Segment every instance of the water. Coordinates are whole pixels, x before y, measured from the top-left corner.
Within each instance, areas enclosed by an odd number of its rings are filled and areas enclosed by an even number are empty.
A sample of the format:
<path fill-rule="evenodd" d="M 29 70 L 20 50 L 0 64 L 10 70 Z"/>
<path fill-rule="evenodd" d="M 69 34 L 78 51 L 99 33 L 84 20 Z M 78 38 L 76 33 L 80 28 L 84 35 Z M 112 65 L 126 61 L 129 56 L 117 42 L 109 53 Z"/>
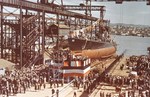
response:
<path fill-rule="evenodd" d="M 117 43 L 117 54 L 121 54 L 124 50 L 127 50 L 125 54 L 125 55 L 129 56 L 134 55 L 148 55 L 147 47 L 150 47 L 150 37 L 144 37 L 130 36 L 126 36 L 112 35 L 112 39 Z"/>

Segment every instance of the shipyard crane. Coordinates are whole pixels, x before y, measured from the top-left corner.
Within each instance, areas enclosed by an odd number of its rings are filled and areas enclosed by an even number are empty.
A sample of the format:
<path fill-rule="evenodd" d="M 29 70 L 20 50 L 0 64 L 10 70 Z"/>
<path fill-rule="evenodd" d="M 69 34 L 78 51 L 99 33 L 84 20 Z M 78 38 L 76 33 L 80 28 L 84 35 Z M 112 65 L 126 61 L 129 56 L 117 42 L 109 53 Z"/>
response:
<path fill-rule="evenodd" d="M 88 20 L 90 26 L 91 25 L 93 24 L 91 23 L 99 19 L 91 16 L 91 11 L 101 11 L 101 19 L 103 19 L 103 13 L 105 10 L 105 6 L 92 6 L 79 4 L 81 5 L 79 6 L 73 5 L 73 7 L 69 7 L 69 4 L 68 6 L 63 4 L 63 0 L 61 0 L 61 5 L 54 4 L 54 0 L 53 0 L 49 3 L 45 1 L 49 1 L 47 0 L 37 0 L 37 2 L 36 3 L 28 0 L 0 0 L 0 13 L 1 11 L 0 17 L 0 21 L 1 25 L 0 29 L 2 33 L 0 33 L 0 46 L 1 46 L 0 50 L 1 54 L 0 53 L 1 58 L 12 61 L 13 62 L 20 65 L 20 67 L 27 66 L 31 66 L 31 64 L 40 63 L 42 59 L 44 54 L 43 54 L 45 50 L 46 22 L 44 22 L 47 18 L 45 14 L 54 14 L 58 16 L 56 20 L 59 26 L 59 20 L 63 15 L 64 19 L 72 20 L 71 19 L 73 20 L 68 22 L 73 23 L 75 30 L 77 26 L 86 27 L 89 25 L 86 22 L 83 26 L 83 23 Z M 8 10 L 8 14 L 4 12 L 5 8 L 8 8 L 6 7 L 16 8 L 14 9 L 19 9 L 18 13 L 10 12 Z M 80 10 L 85 10 L 86 15 L 69 11 L 70 10 L 76 10 L 72 8 L 76 7 L 76 9 Z M 33 11 L 37 14 L 30 14 L 26 11 Z M 10 15 L 15 17 L 14 19 L 10 18 Z M 78 20 L 80 21 L 78 23 L 77 19 Z M 86 1 L 89 2 L 89 0 Z M 9 18 L 4 18 L 7 17 Z M 38 48 L 37 50 L 35 49 Z"/>
<path fill-rule="evenodd" d="M 113 2 L 113 1 L 117 3 L 115 4 L 122 4 L 124 1 L 129 2 L 136 2 L 134 1 L 138 2 L 142 2 L 140 1 L 147 2 L 147 3 L 145 4 L 150 5 L 150 0 L 93 0 L 91 1 L 100 2 Z"/>
<path fill-rule="evenodd" d="M 57 1 L 55 0 L 50 0 L 52 1 L 45 0 L 47 1 L 42 2 L 44 1 L 40 2 L 49 6 L 55 7 L 57 9 L 67 10 L 71 11 L 69 10 L 85 11 L 85 16 L 87 17 L 89 17 L 87 16 L 92 17 L 91 11 L 96 11 L 100 12 L 100 19 L 99 21 L 98 18 L 96 22 L 98 22 L 101 20 L 105 20 L 104 19 L 105 6 L 99 6 L 91 5 L 92 0 L 85 0 L 85 4 L 83 3 L 78 4 L 80 5 L 64 5 L 63 0 L 61 0 L 61 4 L 59 5 L 54 3 L 54 1 Z M 100 23 L 94 23 L 97 24 L 93 26 L 93 22 L 92 21 L 89 25 L 85 19 L 85 28 L 84 26 L 81 30 L 80 28 L 81 33 L 82 31 L 84 32 L 88 32 L 94 29 L 96 29 L 95 26 L 99 26 L 99 27 L 103 25 L 102 22 L 104 23 L 104 21 L 101 21 Z M 74 29 L 74 32 L 79 31 L 79 29 Z M 81 17 L 77 15 L 76 17 L 79 18 L 77 17 Z M 101 22 L 102 25 L 100 25 Z"/>
<path fill-rule="evenodd" d="M 37 1 L 39 2 L 35 2 L 24 0 L 0 0 L 0 13 L 1 11 L 0 17 L 0 21 L 1 25 L 0 29 L 2 33 L 0 33 L 0 42 L 1 46 L 0 50 L 1 54 L 0 57 L 13 62 L 20 65 L 20 67 L 26 66 L 30 66 L 33 64 L 42 62 L 43 54 L 45 50 L 45 42 L 46 22 L 42 22 L 47 20 L 45 13 L 46 14 L 54 14 L 58 16 L 56 20 L 59 20 L 61 16 L 66 17 L 70 19 L 71 17 L 75 22 L 77 18 L 84 22 L 84 20 L 92 21 L 96 21 L 98 19 L 95 17 L 88 16 L 78 13 L 77 13 L 62 9 L 62 7 L 54 4 L 51 4 L 54 6 L 50 6 L 46 4 L 44 4 L 44 2 L 41 3 L 40 0 Z M 8 14 L 4 12 L 7 8 L 8 7 L 13 8 L 19 10 L 18 13 L 13 13 L 15 12 L 8 11 Z M 31 14 L 27 12 L 26 11 L 33 11 L 37 14 Z M 10 16 L 12 16 L 15 18 L 10 18 Z M 76 23 L 77 26 L 80 23 Z M 45 1 L 46 0 L 41 0 L 41 1 Z M 38 48 L 37 50 L 34 48 Z"/>
<path fill-rule="evenodd" d="M 57 9 L 70 10 L 85 11 L 85 15 L 88 16 L 92 16 L 91 11 L 99 11 L 100 13 L 100 18 L 103 19 L 105 10 L 105 6 L 91 5 L 92 0 L 84 0 L 86 1 L 84 5 L 84 3 L 80 3 L 79 5 L 64 5 L 63 0 L 61 0 L 61 4 L 60 5 L 53 3 L 57 0 L 51 0 L 50 2 L 47 0 L 43 1 L 45 0 L 41 0 L 41 3 L 51 6 L 55 7 Z"/>

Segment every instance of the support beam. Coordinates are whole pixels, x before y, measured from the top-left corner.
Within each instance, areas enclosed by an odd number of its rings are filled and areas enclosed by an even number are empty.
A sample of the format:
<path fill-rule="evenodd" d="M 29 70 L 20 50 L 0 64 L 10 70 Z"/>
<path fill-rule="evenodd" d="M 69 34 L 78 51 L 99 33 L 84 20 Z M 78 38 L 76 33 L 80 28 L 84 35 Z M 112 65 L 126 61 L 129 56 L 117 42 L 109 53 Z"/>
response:
<path fill-rule="evenodd" d="M 42 30 L 43 28 L 42 35 L 42 54 L 44 58 L 45 46 L 45 33 L 44 35 L 45 31 L 45 11 L 43 9 L 42 16 Z"/>
<path fill-rule="evenodd" d="M 4 41 L 3 36 L 3 5 L 1 5 L 0 8 L 1 15 L 0 16 L 0 25 L 1 23 L 0 28 L 1 28 L 0 31 L 1 29 L 0 35 L 1 33 L 1 58 L 3 58 L 3 39 Z"/>
<path fill-rule="evenodd" d="M 122 4 L 123 0 L 116 0 L 116 4 Z"/>
<path fill-rule="evenodd" d="M 147 0 L 147 3 L 145 4 L 150 5 L 150 0 Z"/>
<path fill-rule="evenodd" d="M 67 24 L 71 26 L 70 28 L 76 27 L 76 29 L 82 26 L 82 27 L 86 25 L 84 23 L 87 19 L 88 21 L 88 22 L 97 20 L 97 18 L 84 15 L 72 12 L 58 8 L 51 8 L 53 7 L 47 5 L 39 4 L 39 2 L 35 3 L 21 0 L 0 0 L 1 10 L 1 19 L 0 17 L 1 23 L 1 49 L 1 56 L 7 60 L 9 60 L 16 63 L 19 63 L 21 68 L 24 67 L 29 66 L 33 66 L 31 65 L 35 64 L 39 62 L 35 60 L 39 60 L 37 56 L 37 52 L 35 49 L 36 45 L 37 47 L 39 51 L 38 54 L 42 54 L 44 57 L 45 45 L 45 41 L 46 23 L 46 19 L 48 19 L 45 14 L 49 14 L 49 13 L 57 15 L 57 23 L 59 28 L 60 17 L 62 16 L 62 20 L 66 21 L 65 20 L 65 16 L 67 19 Z M 18 14 L 9 12 L 5 14 L 4 12 L 3 14 L 3 7 L 8 7 L 6 6 L 19 9 L 20 12 Z M 28 13 L 27 11 L 34 11 L 39 14 L 37 15 Z M 3 18 L 5 17 L 3 16 L 8 15 L 8 17 L 8 18 Z M 17 17 L 18 18 L 13 18 L 9 19 L 9 18 L 9 17 Z M 37 46 L 37 40 L 39 43 Z M 57 37 L 59 43 L 59 36 L 58 38 Z M 42 42 L 40 41 L 41 39 L 42 37 Z M 25 13 L 24 10 L 27 10 Z M 9 16 L 8 13 L 9 14 L 11 15 Z M 73 25 L 70 24 L 72 23 Z"/>
<path fill-rule="evenodd" d="M 87 8 L 92 10 L 90 11 L 95 11 L 104 10 L 105 12 L 105 6 L 97 6 L 93 5 L 91 6 L 87 5 L 86 7 L 86 5 L 82 6 L 78 5 L 63 5 L 64 9 L 69 10 L 80 10 L 85 11 L 86 9 Z"/>
<path fill-rule="evenodd" d="M 104 11 L 102 10 L 100 10 L 100 19 L 103 20 L 104 18 Z"/>
<path fill-rule="evenodd" d="M 75 30 L 77 30 L 77 18 L 75 18 Z"/>
<path fill-rule="evenodd" d="M 41 34 L 43 38 L 43 31 L 41 31 L 40 27 L 41 29 L 41 21 L 40 12 L 38 12 L 38 30 L 40 34 L 39 34 L 41 37 Z M 37 44 L 39 48 L 38 47 L 38 52 L 39 54 L 44 51 L 41 51 L 41 47 L 40 44 L 41 46 L 40 40 L 40 36 L 38 39 L 38 44 Z M 43 40 L 42 39 L 42 41 L 43 41 Z M 42 45 L 42 47 L 43 47 L 43 46 Z"/>
<path fill-rule="evenodd" d="M 22 16 L 23 14 L 22 10 L 22 6 L 20 6 L 20 65 L 22 70 L 23 64 L 23 43 L 22 45 L 23 37 L 23 20 Z"/>
<path fill-rule="evenodd" d="M 0 0 L 0 4 L 4 5 L 5 6 L 13 7 L 17 8 L 21 6 L 22 6 L 23 9 L 27 9 L 37 11 L 45 11 L 45 13 L 50 13 L 57 14 L 59 13 L 61 15 L 74 17 L 78 15 L 79 16 L 83 18 L 84 19 L 86 19 L 96 21 L 97 19 L 98 18 L 88 16 L 86 17 L 85 15 L 69 11 L 65 10 L 63 10 L 61 6 L 53 7 L 49 5 L 36 3 L 27 1 L 13 0 Z"/>
<path fill-rule="evenodd" d="M 60 16 L 58 12 L 57 17 L 57 21 L 58 27 L 57 40 L 57 50 L 59 50 L 59 46 L 58 48 L 59 44 L 58 46 L 59 42 L 59 19 L 60 21 L 59 16 Z"/>

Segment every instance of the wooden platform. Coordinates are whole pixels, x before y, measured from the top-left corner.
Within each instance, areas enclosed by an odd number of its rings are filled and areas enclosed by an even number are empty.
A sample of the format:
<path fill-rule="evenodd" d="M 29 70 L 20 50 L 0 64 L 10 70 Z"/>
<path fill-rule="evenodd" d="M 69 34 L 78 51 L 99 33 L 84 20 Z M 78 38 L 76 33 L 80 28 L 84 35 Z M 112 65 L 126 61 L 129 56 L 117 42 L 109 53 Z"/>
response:
<path fill-rule="evenodd" d="M 125 56 L 120 60 L 120 61 L 116 63 L 116 64 L 112 69 L 110 72 L 110 75 L 119 76 L 123 76 L 127 77 L 129 74 L 130 70 L 128 68 L 127 70 L 126 63 L 126 59 L 129 57 Z M 124 67 L 122 71 L 120 68 L 120 67 L 123 63 L 124 65 Z"/>

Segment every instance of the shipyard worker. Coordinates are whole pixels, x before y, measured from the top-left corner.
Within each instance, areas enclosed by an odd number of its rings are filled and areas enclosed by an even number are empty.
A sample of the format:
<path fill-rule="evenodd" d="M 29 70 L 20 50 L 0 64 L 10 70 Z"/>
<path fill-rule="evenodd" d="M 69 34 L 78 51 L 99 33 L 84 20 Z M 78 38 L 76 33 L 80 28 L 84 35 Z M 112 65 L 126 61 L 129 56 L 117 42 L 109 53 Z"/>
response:
<path fill-rule="evenodd" d="M 123 70 L 124 66 L 124 65 L 123 63 L 120 67 L 120 70 Z"/>
<path fill-rule="evenodd" d="M 56 92 L 56 96 L 59 97 L 59 89 L 57 89 Z"/>
<path fill-rule="evenodd" d="M 77 97 L 76 94 L 77 96 L 76 91 L 75 89 L 73 97 Z"/>
<path fill-rule="evenodd" d="M 52 88 L 52 97 L 53 97 L 53 96 L 55 92 L 54 88 L 53 90 Z"/>
<path fill-rule="evenodd" d="M 102 92 L 100 92 L 100 97 L 104 97 Z"/>
<path fill-rule="evenodd" d="M 2 93 L 2 85 L 0 80 L 0 96 Z"/>
<path fill-rule="evenodd" d="M 63 86 L 64 82 L 63 78 L 62 80 L 61 78 L 61 86 Z"/>
<path fill-rule="evenodd" d="M 43 86 L 45 90 L 46 87 L 46 77 L 44 77 L 43 80 Z"/>
<path fill-rule="evenodd" d="M 23 81 L 21 81 L 21 86 L 23 87 L 23 91 L 25 94 L 26 89 L 25 82 Z"/>
<path fill-rule="evenodd" d="M 106 97 L 110 97 L 110 96 L 107 92 Z"/>

